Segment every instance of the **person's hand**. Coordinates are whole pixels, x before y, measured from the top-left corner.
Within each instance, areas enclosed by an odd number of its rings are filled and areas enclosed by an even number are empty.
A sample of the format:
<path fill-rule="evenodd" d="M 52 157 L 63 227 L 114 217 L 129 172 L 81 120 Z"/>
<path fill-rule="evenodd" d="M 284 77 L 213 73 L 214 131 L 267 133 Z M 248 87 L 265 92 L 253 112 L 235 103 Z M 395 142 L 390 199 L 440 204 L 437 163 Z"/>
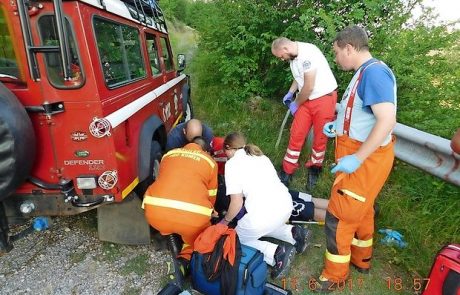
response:
<path fill-rule="evenodd" d="M 224 219 L 226 218 L 223 218 L 217 223 L 220 224 L 227 225 L 230 223 L 226 220 Z"/>
<path fill-rule="evenodd" d="M 289 106 L 289 109 L 292 115 L 294 116 L 298 109 L 298 105 L 294 102 L 291 102 Z"/>
<path fill-rule="evenodd" d="M 292 92 L 288 92 L 283 98 L 283 104 L 288 107 L 291 103 L 292 102 L 293 94 Z"/>
<path fill-rule="evenodd" d="M 331 173 L 342 172 L 349 174 L 350 174 L 354 172 L 360 167 L 362 163 L 355 154 L 351 154 L 353 155 L 348 155 L 339 159 L 337 164 L 331 169 Z"/>
<path fill-rule="evenodd" d="M 330 121 L 332 122 L 327 122 L 323 127 L 323 134 L 330 138 L 334 138 L 336 135 L 336 121 Z"/>
<path fill-rule="evenodd" d="M 211 217 L 216 218 L 220 217 L 219 216 L 219 213 L 217 211 L 213 210 Z"/>

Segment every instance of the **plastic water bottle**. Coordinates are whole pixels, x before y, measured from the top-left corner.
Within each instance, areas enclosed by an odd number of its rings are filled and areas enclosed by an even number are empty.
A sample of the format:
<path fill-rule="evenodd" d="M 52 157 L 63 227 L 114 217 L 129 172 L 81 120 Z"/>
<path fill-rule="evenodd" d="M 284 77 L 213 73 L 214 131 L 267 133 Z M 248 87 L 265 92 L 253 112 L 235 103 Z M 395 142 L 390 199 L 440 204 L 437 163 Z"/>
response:
<path fill-rule="evenodd" d="M 49 228 L 50 225 L 50 221 L 48 217 L 36 217 L 33 221 L 33 227 L 35 231 L 43 231 Z"/>

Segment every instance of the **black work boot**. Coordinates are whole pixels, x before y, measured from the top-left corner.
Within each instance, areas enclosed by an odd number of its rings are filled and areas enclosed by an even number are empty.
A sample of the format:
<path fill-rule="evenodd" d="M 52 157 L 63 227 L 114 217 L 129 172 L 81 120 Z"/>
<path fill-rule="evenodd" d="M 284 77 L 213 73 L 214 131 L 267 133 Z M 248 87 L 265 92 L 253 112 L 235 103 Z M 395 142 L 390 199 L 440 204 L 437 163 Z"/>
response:
<path fill-rule="evenodd" d="M 279 174 L 279 177 L 282 183 L 287 187 L 289 187 L 289 184 L 292 178 L 292 174 L 289 174 L 287 173 L 283 170 L 281 170 Z"/>
<path fill-rule="evenodd" d="M 285 276 L 289 270 L 290 263 L 291 263 L 295 255 L 295 248 L 293 245 L 287 244 L 289 245 L 279 245 L 276 250 L 274 256 L 275 264 L 272 271 L 271 275 L 272 279 L 278 279 Z"/>
<path fill-rule="evenodd" d="M 304 252 L 309 245 L 312 237 L 312 231 L 299 225 L 295 225 L 292 229 L 292 233 L 293 237 L 296 242 L 295 244 L 296 252 L 300 254 Z"/>
<path fill-rule="evenodd" d="M 190 273 L 190 261 L 182 257 L 178 257 L 177 260 L 177 261 L 180 271 L 185 279 Z"/>
<path fill-rule="evenodd" d="M 322 171 L 322 167 L 318 166 L 312 166 L 308 168 L 308 173 L 306 186 L 306 190 L 309 192 L 311 192 L 314 188 L 319 178 Z"/>
<path fill-rule="evenodd" d="M 359 272 L 363 274 L 369 274 L 370 270 L 370 268 L 362 268 L 358 266 L 351 262 L 350 264 Z"/>
<path fill-rule="evenodd" d="M 316 285 L 312 286 L 312 290 L 316 293 L 329 293 L 337 290 L 337 286 L 341 283 L 336 283 L 328 280 L 321 275 L 322 276 L 319 276 L 318 280 L 315 280 L 315 284 Z"/>

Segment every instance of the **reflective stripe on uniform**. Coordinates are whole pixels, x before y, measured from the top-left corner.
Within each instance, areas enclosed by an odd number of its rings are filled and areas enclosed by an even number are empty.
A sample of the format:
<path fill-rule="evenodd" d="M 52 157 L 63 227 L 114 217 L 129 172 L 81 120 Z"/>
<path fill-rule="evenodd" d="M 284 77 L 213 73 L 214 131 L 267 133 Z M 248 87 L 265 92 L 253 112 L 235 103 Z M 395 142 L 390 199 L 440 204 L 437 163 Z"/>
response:
<path fill-rule="evenodd" d="M 317 159 L 313 158 L 315 157 L 311 157 L 311 162 L 315 164 L 322 163 L 324 159 L 325 158 Z"/>
<path fill-rule="evenodd" d="M 349 262 L 351 258 L 351 254 L 345 255 L 337 255 L 331 254 L 327 249 L 325 255 L 325 256 L 327 260 L 328 260 L 335 263 L 347 263 Z"/>
<path fill-rule="evenodd" d="M 285 155 L 284 160 L 290 163 L 295 164 L 298 162 L 298 158 L 294 159 L 292 159 L 290 158 L 286 156 Z"/>
<path fill-rule="evenodd" d="M 286 152 L 288 154 L 293 156 L 297 156 L 297 158 L 300 154 L 300 151 L 295 151 L 291 150 L 288 148 Z"/>
<path fill-rule="evenodd" d="M 325 155 L 325 151 L 320 152 L 316 152 L 313 148 L 312 150 L 312 156 L 313 154 L 316 158 L 323 157 Z"/>
<path fill-rule="evenodd" d="M 209 196 L 215 196 L 217 193 L 217 189 L 212 189 L 214 190 L 208 190 Z"/>
<path fill-rule="evenodd" d="M 342 192 L 347 195 L 359 201 L 364 202 L 366 201 L 366 198 L 355 193 L 345 189 L 341 189 Z"/>
<path fill-rule="evenodd" d="M 195 213 L 208 216 L 211 216 L 213 209 L 199 205 L 189 203 L 175 200 L 168 199 L 149 196 L 145 196 L 142 205 L 143 209 L 145 204 L 157 206 L 162 207 L 171 208 L 186 211 Z"/>
<path fill-rule="evenodd" d="M 358 240 L 360 239 L 353 238 L 352 243 L 353 246 L 364 248 L 371 247 L 373 244 L 373 240 L 372 238 L 368 240 Z"/>
<path fill-rule="evenodd" d="M 210 168 L 214 168 L 215 164 L 212 160 L 201 153 L 197 151 L 188 150 L 184 149 L 174 149 L 170 151 L 165 155 L 162 157 L 164 158 L 172 156 L 181 156 L 188 157 L 193 159 L 197 157 L 203 159 L 208 162 L 208 164 L 212 167 Z"/>

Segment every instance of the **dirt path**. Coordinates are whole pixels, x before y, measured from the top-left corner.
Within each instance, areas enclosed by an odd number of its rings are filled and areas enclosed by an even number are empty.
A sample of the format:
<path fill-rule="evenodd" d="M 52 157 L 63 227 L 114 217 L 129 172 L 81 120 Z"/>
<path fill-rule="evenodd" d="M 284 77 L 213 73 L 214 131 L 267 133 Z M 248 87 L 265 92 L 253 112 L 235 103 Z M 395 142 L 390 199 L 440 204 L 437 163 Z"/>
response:
<path fill-rule="evenodd" d="M 156 294 L 161 288 L 165 281 L 167 265 L 169 259 L 168 252 L 161 243 L 154 242 L 148 246 L 125 246 L 102 242 L 97 239 L 96 216 L 95 211 L 75 216 L 54 218 L 50 229 L 43 232 L 35 232 L 14 243 L 14 248 L 11 252 L 0 256 L 0 294 Z M 12 228 L 12 233 L 24 229 L 27 225 Z"/>

